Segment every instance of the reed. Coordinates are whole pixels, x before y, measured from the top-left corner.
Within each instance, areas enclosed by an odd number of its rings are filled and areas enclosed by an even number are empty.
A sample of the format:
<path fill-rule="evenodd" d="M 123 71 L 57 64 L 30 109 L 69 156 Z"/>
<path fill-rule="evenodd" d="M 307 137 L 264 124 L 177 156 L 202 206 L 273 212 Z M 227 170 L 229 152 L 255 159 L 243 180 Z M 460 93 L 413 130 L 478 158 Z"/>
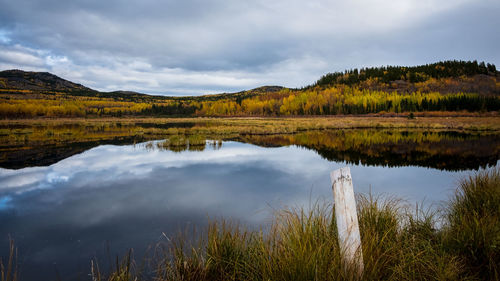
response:
<path fill-rule="evenodd" d="M 108 274 L 102 274 L 96 262 L 92 261 L 92 276 L 94 281 L 149 280 L 373 280 L 499 280 L 500 262 L 500 168 L 478 173 L 461 181 L 454 196 L 446 206 L 439 210 L 434 211 L 417 206 L 411 208 L 402 201 L 387 196 L 357 195 L 357 203 L 364 262 L 363 274 L 360 279 L 355 268 L 345 267 L 342 262 L 342 253 L 338 246 L 337 229 L 332 204 L 318 200 L 309 207 L 289 208 L 276 212 L 272 224 L 259 230 L 250 230 L 241 225 L 222 219 L 211 221 L 204 233 L 193 235 L 180 235 L 156 247 L 149 266 L 137 271 L 130 252 L 120 263 L 117 259 L 115 270 Z M 7 267 L 2 267 L 2 281 L 17 280 L 13 242 L 11 242 L 11 252 Z"/>
<path fill-rule="evenodd" d="M 463 258 L 464 263 L 468 271 L 475 274 L 473 275 L 482 280 L 500 280 L 500 168 L 488 171 L 484 171 L 474 176 L 469 177 L 461 181 L 455 195 L 449 203 L 446 211 L 447 223 L 444 234 L 447 250 Z"/>
<path fill-rule="evenodd" d="M 498 280 L 499 265 L 500 193 L 500 182 L 499 169 L 483 172 L 462 181 L 455 196 L 444 210 L 433 211 L 421 207 L 411 208 L 399 200 L 388 197 L 375 197 L 371 195 L 358 195 L 357 199 L 364 260 L 365 266 L 362 280 Z M 266 230 L 250 231 L 240 226 L 221 220 L 211 222 L 207 232 L 191 246 L 181 237 L 174 241 L 165 252 L 157 273 L 161 273 L 156 280 L 358 280 L 355 269 L 343 270 L 332 205 L 325 202 L 317 202 L 310 207 L 286 209 L 276 213 L 271 227 Z M 440 218 L 439 213 L 445 213 L 444 221 Z"/>
<path fill-rule="evenodd" d="M 17 252 L 17 248 L 15 247 L 14 240 L 10 238 L 9 245 L 9 255 L 6 261 L 7 263 L 5 266 L 2 257 L 0 257 L 0 280 L 3 281 L 17 281 L 18 279 L 18 271 Z"/>

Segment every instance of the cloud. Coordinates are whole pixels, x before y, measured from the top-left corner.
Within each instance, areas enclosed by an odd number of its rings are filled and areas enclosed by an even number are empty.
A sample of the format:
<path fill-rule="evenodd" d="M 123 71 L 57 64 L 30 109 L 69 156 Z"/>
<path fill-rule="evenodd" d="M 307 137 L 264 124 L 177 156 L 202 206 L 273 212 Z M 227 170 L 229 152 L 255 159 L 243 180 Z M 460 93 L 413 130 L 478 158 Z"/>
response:
<path fill-rule="evenodd" d="M 0 45 L 0 62 L 14 64 L 22 66 L 33 67 L 40 67 L 45 65 L 44 59 L 41 56 L 42 52 L 24 47 L 19 45 L 10 46 L 8 47 Z M 10 40 L 8 38 L 4 41 L 8 42 Z"/>
<path fill-rule="evenodd" d="M 345 1 L 318 0 L 234 1 L 210 0 L 164 1 L 154 0 L 121 2 L 116 0 L 108 1 L 88 1 L 22 0 L 16 1 L 0 0 L 0 45 L 4 53 L 0 58 L 0 67 L 43 69 L 79 83 L 101 90 L 126 89 L 158 94 L 178 95 L 236 91 L 264 85 L 280 85 L 297 88 L 312 83 L 324 73 L 356 67 L 392 64 L 404 65 L 427 63 L 445 59 L 477 59 L 499 64 L 500 56 L 496 50 L 500 40 L 496 27 L 500 24 L 500 2 L 491 0 L 399 1 L 367 0 Z"/>

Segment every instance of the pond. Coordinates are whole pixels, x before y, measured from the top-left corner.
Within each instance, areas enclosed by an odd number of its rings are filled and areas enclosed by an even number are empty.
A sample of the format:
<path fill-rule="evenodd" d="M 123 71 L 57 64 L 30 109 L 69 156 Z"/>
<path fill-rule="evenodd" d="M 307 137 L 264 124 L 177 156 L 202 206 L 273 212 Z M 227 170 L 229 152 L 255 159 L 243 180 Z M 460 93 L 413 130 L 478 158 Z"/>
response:
<path fill-rule="evenodd" d="M 355 130 L 277 135 L 242 136 L 229 140 L 214 140 L 199 136 L 169 136 L 164 139 L 138 142 L 130 139 L 104 140 L 89 143 L 43 144 L 26 148 L 28 157 L 15 159 L 8 155 L 19 155 L 19 148 L 6 151 L 0 174 L 0 255 L 6 257 L 9 236 L 14 239 L 19 250 L 19 267 L 22 280 L 89 280 L 91 258 L 97 258 L 104 268 L 117 256 L 122 256 L 130 248 L 135 248 L 135 255 L 140 257 L 149 246 L 173 236 L 181 230 L 196 228 L 201 230 L 210 219 L 223 217 L 253 228 L 268 225 L 274 211 L 289 206 L 309 206 L 317 200 L 333 201 L 329 175 L 331 171 L 346 166 L 351 167 L 355 191 L 359 193 L 385 194 L 404 199 L 410 205 L 424 202 L 428 207 L 442 204 L 452 195 L 458 180 L 474 171 L 497 165 L 500 158 L 500 137 L 496 135 L 476 135 L 453 132 Z M 45 159 L 45 165 L 35 165 L 39 159 Z"/>

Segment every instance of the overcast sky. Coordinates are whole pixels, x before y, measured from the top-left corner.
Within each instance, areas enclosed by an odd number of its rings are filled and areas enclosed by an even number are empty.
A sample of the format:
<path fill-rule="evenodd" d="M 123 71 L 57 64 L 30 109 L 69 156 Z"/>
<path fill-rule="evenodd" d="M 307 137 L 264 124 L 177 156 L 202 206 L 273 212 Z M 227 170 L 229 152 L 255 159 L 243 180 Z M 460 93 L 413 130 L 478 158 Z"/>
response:
<path fill-rule="evenodd" d="M 153 94 L 174 95 L 195 95 L 243 90 L 265 85 L 280 85 L 290 87 L 300 87 L 313 83 L 324 73 L 365 66 L 396 65 L 416 65 L 450 59 L 477 60 L 500 65 L 500 0 L 356 0 L 352 1 L 338 0 L 144 0 L 125 1 L 111 0 L 0 0 L 0 70 L 16 68 L 33 71 L 49 71 L 63 78 L 103 91 L 130 90 Z"/>

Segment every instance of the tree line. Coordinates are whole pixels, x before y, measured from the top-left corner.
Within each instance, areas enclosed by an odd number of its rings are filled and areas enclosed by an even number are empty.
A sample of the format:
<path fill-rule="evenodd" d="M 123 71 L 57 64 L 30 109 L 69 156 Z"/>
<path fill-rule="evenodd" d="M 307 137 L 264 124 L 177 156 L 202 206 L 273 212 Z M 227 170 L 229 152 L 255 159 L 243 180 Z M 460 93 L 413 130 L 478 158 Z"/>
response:
<path fill-rule="evenodd" d="M 423 82 L 432 78 L 436 79 L 450 77 L 471 76 L 479 74 L 489 75 L 490 74 L 497 75 L 496 65 L 483 62 L 478 63 L 476 60 L 472 61 L 461 61 L 453 60 L 451 61 L 444 61 L 431 64 L 410 67 L 396 66 L 375 67 L 347 70 L 343 72 L 339 72 L 329 73 L 323 76 L 314 84 L 306 88 L 317 86 L 325 86 L 338 84 L 353 85 L 366 80 L 373 80 L 384 83 L 388 83 L 397 80 L 404 80 L 412 83 Z"/>
<path fill-rule="evenodd" d="M 327 74 L 314 85 L 300 89 L 292 89 L 277 87 L 264 87 L 245 92 L 195 97 L 156 97 L 138 94 L 115 93 L 108 96 L 103 93 L 90 95 L 53 92 L 37 93 L 26 90 L 0 90 L 0 118 L 72 117 L 129 116 L 278 116 L 311 115 L 362 114 L 389 112 L 397 113 L 408 112 L 437 111 L 464 111 L 477 112 L 500 111 L 500 83 L 495 65 L 468 61 L 446 61 L 433 64 L 411 67 L 401 67 L 393 66 L 357 69 Z M 408 84 L 403 88 L 397 88 L 397 80 L 405 80 Z M 373 84 L 384 84 L 385 80 L 389 86 L 379 87 L 365 87 Z M 473 78 L 479 74 L 484 74 L 480 80 Z"/>
<path fill-rule="evenodd" d="M 362 114 L 386 112 L 400 113 L 405 112 L 440 111 L 464 111 L 477 112 L 500 111 L 500 97 L 470 93 L 442 94 L 438 92 L 430 92 L 426 93 L 418 91 L 408 94 L 393 92 L 360 89 L 356 87 L 342 86 L 322 89 L 318 87 L 310 90 L 293 90 L 285 89 L 270 95 L 260 95 L 238 101 L 229 99 L 224 99 L 213 101 L 166 101 L 159 103 L 141 103 L 98 100 L 87 101 L 83 100 L 9 99 L 0 102 L 0 117 L 5 118 L 64 117 L 116 116 L 253 116 L 327 115 L 346 114 Z"/>

